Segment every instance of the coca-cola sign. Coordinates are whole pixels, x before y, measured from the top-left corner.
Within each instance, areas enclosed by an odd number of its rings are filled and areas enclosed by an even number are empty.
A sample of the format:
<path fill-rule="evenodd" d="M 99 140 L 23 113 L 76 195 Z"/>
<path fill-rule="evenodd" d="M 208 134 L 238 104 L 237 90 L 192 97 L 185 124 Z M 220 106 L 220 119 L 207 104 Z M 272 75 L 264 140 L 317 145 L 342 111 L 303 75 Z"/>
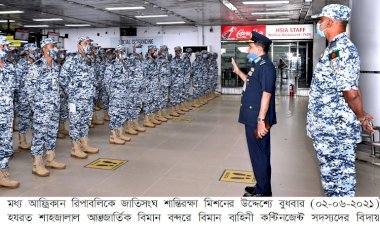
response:
<path fill-rule="evenodd" d="M 255 31 L 261 34 L 265 35 L 266 33 L 266 26 L 264 25 L 260 25 L 256 26 L 222 26 L 221 32 L 221 36 L 222 40 L 249 40 L 251 36 L 252 31 Z"/>

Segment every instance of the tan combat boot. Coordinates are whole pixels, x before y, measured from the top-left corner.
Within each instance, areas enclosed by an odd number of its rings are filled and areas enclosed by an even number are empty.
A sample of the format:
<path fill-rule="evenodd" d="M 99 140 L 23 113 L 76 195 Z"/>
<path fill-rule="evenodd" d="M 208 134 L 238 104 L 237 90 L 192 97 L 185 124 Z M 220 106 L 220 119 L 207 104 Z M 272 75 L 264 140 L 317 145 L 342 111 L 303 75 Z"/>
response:
<path fill-rule="evenodd" d="M 7 169 L 0 169 L 0 187 L 10 188 L 11 189 L 18 188 L 20 184 L 18 181 L 12 180 L 9 177 L 9 171 L 8 173 Z"/>
<path fill-rule="evenodd" d="M 103 117 L 104 121 L 110 121 L 110 117 L 107 111 L 104 111 L 104 116 Z"/>
<path fill-rule="evenodd" d="M 117 134 L 119 138 L 127 142 L 131 141 L 131 138 L 125 135 L 123 131 L 123 128 L 119 128 L 115 131 L 117 131 Z"/>
<path fill-rule="evenodd" d="M 205 105 L 207 102 L 204 96 L 202 96 L 201 98 L 200 96 L 200 101 L 201 105 Z"/>
<path fill-rule="evenodd" d="M 136 119 L 132 121 L 132 124 L 135 130 L 139 132 L 144 132 L 147 130 L 145 128 L 141 127 L 140 126 L 138 120 L 139 119 Z"/>
<path fill-rule="evenodd" d="M 198 99 L 194 100 L 193 101 L 192 106 L 196 108 L 199 108 L 201 106 L 198 102 Z"/>
<path fill-rule="evenodd" d="M 162 112 L 163 117 L 164 117 L 169 120 L 174 118 L 172 117 L 174 116 L 172 116 L 168 113 L 168 109 L 163 109 Z"/>
<path fill-rule="evenodd" d="M 104 123 L 104 121 L 97 118 L 97 115 L 95 111 L 93 114 L 92 123 L 90 124 L 99 125 L 103 125 Z"/>
<path fill-rule="evenodd" d="M 173 106 L 171 111 L 170 116 L 177 117 L 179 117 L 179 115 L 176 111 L 176 108 Z"/>
<path fill-rule="evenodd" d="M 80 138 L 81 146 L 84 152 L 91 154 L 95 154 L 99 152 L 99 149 L 94 147 L 89 146 L 89 140 L 87 136 L 85 137 Z"/>
<path fill-rule="evenodd" d="M 185 112 L 181 110 L 179 105 L 178 104 L 175 108 L 177 113 L 181 115 L 185 114 Z"/>
<path fill-rule="evenodd" d="M 191 110 L 194 109 L 190 106 L 192 105 L 187 103 L 189 102 L 185 102 L 185 106 L 187 109 Z"/>
<path fill-rule="evenodd" d="M 61 133 L 65 135 L 65 136 L 69 135 L 69 131 L 65 129 L 65 123 L 60 123 L 60 127 Z"/>
<path fill-rule="evenodd" d="M 32 173 L 38 176 L 43 177 L 49 176 L 50 173 L 45 167 L 42 156 L 34 156 L 34 161 L 32 171 Z"/>
<path fill-rule="evenodd" d="M 53 150 L 47 150 L 45 158 L 45 166 L 46 168 L 59 169 L 65 169 L 66 167 L 67 166 L 63 163 L 59 163 L 61 162 L 56 161 L 55 155 L 55 151 Z"/>
<path fill-rule="evenodd" d="M 143 126 L 150 128 L 154 128 L 155 126 L 156 125 L 152 123 L 149 116 L 147 115 L 146 114 L 144 118 L 144 122 Z"/>
<path fill-rule="evenodd" d="M 157 119 L 162 122 L 166 122 L 169 120 L 167 119 L 163 116 L 161 109 L 160 111 L 158 111 L 157 115 Z"/>
<path fill-rule="evenodd" d="M 60 139 L 64 139 L 66 137 L 59 129 L 57 133 L 57 138 Z"/>
<path fill-rule="evenodd" d="M 72 141 L 72 146 L 71 157 L 77 158 L 80 159 L 85 159 L 89 156 L 84 152 L 83 152 L 81 148 L 81 144 L 80 141 Z"/>
<path fill-rule="evenodd" d="M 154 113 L 153 112 L 150 116 L 151 122 L 156 125 L 161 125 L 161 122 L 156 119 L 156 114 Z"/>
<path fill-rule="evenodd" d="M 133 125 L 133 122 L 131 121 L 129 121 L 125 123 L 125 125 L 124 129 L 128 134 L 133 135 L 137 135 L 138 133 L 135 129 Z"/>
<path fill-rule="evenodd" d="M 115 130 L 111 130 L 110 135 L 109 143 L 112 144 L 120 145 L 124 145 L 125 143 L 125 141 L 118 137 L 117 131 Z"/>
<path fill-rule="evenodd" d="M 31 145 L 26 142 L 26 134 L 23 134 L 19 133 L 19 149 L 24 150 L 30 150 L 31 146 Z"/>
<path fill-rule="evenodd" d="M 182 110 L 183 112 L 187 112 L 190 110 L 188 109 L 187 109 L 184 103 L 181 103 L 180 106 L 180 110 Z"/>

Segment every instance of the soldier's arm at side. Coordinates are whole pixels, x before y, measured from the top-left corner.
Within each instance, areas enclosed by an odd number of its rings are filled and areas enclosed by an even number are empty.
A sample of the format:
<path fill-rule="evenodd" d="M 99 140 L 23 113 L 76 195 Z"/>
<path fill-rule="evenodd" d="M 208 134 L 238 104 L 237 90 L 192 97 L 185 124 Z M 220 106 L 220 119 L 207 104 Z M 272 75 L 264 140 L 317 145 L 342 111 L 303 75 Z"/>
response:
<path fill-rule="evenodd" d="M 369 122 L 370 120 L 371 122 L 375 119 L 372 116 L 365 112 L 364 113 L 363 107 L 361 94 L 360 90 L 350 90 L 346 91 L 343 91 L 343 93 L 345 100 L 349 106 L 356 115 L 358 119 L 361 123 L 364 130 L 368 132 L 373 133 L 375 132 Z"/>
<path fill-rule="evenodd" d="M 270 103 L 270 99 L 272 94 L 265 91 L 264 90 L 261 100 L 261 102 L 259 114 L 258 118 L 265 119 L 267 112 L 269 108 Z M 266 134 L 268 131 L 265 127 L 265 122 L 261 121 L 259 122 L 258 123 L 258 134 L 259 138 L 261 138 L 266 135 Z"/>

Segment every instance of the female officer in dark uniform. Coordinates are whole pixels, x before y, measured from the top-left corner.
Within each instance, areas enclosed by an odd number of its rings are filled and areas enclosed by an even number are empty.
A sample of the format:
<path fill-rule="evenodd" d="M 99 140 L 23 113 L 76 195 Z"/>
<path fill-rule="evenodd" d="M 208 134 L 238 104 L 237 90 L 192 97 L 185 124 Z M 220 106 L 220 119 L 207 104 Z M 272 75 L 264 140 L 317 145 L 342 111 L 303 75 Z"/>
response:
<path fill-rule="evenodd" d="M 239 122 L 245 125 L 246 137 L 248 145 L 251 162 L 257 183 L 254 187 L 246 187 L 244 196 L 272 196 L 271 183 L 270 148 L 270 134 L 269 127 L 276 124 L 275 101 L 276 71 L 274 66 L 267 54 L 272 41 L 268 38 L 256 32 L 252 32 L 251 38 L 249 41 L 249 46 L 247 58 L 251 63 L 251 69 L 247 76 L 237 66 L 233 58 L 232 61 L 234 71 L 245 83 L 243 90 L 239 118 Z"/>

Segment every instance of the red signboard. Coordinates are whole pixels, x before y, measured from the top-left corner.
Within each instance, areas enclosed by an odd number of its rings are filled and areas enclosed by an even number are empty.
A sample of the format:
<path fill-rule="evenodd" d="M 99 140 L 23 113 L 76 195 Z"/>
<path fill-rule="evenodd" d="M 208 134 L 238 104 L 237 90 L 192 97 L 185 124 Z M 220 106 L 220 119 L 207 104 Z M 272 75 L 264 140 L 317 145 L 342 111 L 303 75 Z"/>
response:
<path fill-rule="evenodd" d="M 251 36 L 251 31 L 255 31 L 261 34 L 266 35 L 266 26 L 264 25 L 258 25 L 256 26 L 222 26 L 221 31 L 221 36 L 222 40 L 249 40 Z"/>

